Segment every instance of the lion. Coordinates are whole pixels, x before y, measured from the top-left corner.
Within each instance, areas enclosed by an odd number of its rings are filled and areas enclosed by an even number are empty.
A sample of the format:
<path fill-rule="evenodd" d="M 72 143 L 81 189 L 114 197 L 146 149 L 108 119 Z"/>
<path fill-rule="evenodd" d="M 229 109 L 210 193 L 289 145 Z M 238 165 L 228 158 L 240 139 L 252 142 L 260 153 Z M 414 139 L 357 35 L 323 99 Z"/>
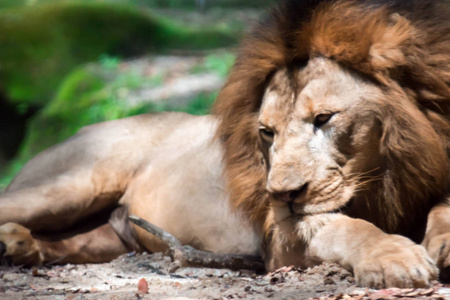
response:
<path fill-rule="evenodd" d="M 5 256 L 18 264 L 104 262 L 130 250 L 162 251 L 166 247 L 160 240 L 126 221 L 129 214 L 137 215 L 173 234 L 185 244 L 213 252 L 262 255 L 268 271 L 287 265 L 306 267 L 325 261 L 337 263 L 354 273 L 358 285 L 372 287 L 424 287 L 439 276 L 446 281 L 450 275 L 450 201 L 449 196 L 450 102 L 450 35 L 447 1 L 300 1 L 286 0 L 244 40 L 237 60 L 214 106 L 212 115 L 197 117 L 179 113 L 137 116 L 88 126 L 68 140 L 41 153 L 27 164 L 0 197 L 0 238 Z"/>

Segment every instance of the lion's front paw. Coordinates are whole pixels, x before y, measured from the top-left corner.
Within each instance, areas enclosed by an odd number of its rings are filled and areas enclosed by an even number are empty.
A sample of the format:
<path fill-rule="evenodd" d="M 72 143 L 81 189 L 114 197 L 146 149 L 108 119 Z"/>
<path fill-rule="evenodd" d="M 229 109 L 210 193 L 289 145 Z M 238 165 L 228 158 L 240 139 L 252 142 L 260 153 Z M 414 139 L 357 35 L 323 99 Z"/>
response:
<path fill-rule="evenodd" d="M 43 258 L 38 246 L 28 229 L 16 223 L 6 223 L 0 227 L 0 247 L 1 251 L 0 255 L 0 259 L 6 259 L 14 264 L 37 265 L 42 264 Z"/>
<path fill-rule="evenodd" d="M 429 285 L 430 281 L 437 278 L 438 270 L 425 249 L 425 248 L 412 242 L 408 239 L 400 236 L 392 235 L 387 238 L 382 240 L 377 247 L 366 252 L 363 260 L 358 263 L 354 270 L 356 281 L 358 285 L 376 288 L 397 287 L 401 288 L 412 287 L 424 287 Z"/>
<path fill-rule="evenodd" d="M 450 281 L 450 233 L 446 233 L 435 236 L 429 240 L 426 247 L 430 256 L 436 264 L 440 271 L 440 276 L 441 280 L 446 281 Z"/>

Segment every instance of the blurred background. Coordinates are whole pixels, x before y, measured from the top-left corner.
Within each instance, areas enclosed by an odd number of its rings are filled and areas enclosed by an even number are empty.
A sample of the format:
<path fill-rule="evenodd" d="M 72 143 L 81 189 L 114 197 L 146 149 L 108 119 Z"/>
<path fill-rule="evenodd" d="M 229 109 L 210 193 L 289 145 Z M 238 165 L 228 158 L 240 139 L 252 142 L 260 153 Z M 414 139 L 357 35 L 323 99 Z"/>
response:
<path fill-rule="evenodd" d="M 236 47 L 247 30 L 274 4 L 275 0 L 58 0 L 0 0 L 0 191 L 4 189 L 25 162 L 42 150 L 73 135 L 83 126 L 94 123 L 142 113 L 170 110 L 184 111 L 194 114 L 204 114 L 208 112 L 236 57 Z"/>

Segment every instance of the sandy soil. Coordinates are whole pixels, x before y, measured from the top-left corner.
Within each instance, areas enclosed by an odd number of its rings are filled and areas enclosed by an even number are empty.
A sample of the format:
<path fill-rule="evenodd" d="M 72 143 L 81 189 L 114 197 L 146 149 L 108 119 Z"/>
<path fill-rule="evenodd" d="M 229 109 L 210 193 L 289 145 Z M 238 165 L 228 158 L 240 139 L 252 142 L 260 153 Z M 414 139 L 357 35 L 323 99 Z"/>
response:
<path fill-rule="evenodd" d="M 120 257 L 110 263 L 54 266 L 46 266 L 32 269 L 6 266 L 0 267 L 0 299 L 118 299 L 287 299 L 437 299 L 450 299 L 450 285 L 435 283 L 429 289 L 400 289 L 372 290 L 355 287 L 352 274 L 334 264 L 325 264 L 305 270 L 291 267 L 286 267 L 270 274 L 256 274 L 250 271 L 233 271 L 225 269 L 181 268 L 174 271 L 170 258 L 159 253 L 153 254 L 136 254 L 132 253 Z"/>

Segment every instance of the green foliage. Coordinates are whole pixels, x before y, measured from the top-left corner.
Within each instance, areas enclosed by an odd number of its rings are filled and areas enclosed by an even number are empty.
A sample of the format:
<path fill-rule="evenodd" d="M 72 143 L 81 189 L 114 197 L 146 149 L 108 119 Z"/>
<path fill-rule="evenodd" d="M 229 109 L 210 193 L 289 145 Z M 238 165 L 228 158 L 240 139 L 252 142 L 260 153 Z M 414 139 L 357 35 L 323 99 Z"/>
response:
<path fill-rule="evenodd" d="M 16 174 L 20 171 L 23 166 L 25 162 L 18 159 L 15 159 L 9 164 L 8 169 L 5 175 L 0 177 L 0 192 L 3 191 L 12 180 Z"/>
<path fill-rule="evenodd" d="M 195 115 L 201 115 L 208 114 L 216 98 L 217 98 L 218 92 L 213 92 L 211 93 L 204 93 L 199 95 L 190 101 L 189 104 L 184 107 L 182 107 L 178 109 L 173 109 L 176 111 L 182 111 Z"/>
<path fill-rule="evenodd" d="M 176 111 L 185 112 L 194 115 L 201 115 L 208 114 L 218 94 L 217 90 L 216 92 L 202 93 L 189 100 L 186 105 L 180 106 L 175 106 L 171 105 L 166 102 L 156 103 L 149 103 L 140 107 L 136 112 L 140 113 L 151 112 Z"/>
<path fill-rule="evenodd" d="M 192 70 L 193 73 L 209 72 L 213 72 L 224 78 L 227 76 L 230 69 L 235 61 L 236 57 L 233 53 L 227 52 L 221 52 L 223 53 L 211 54 L 206 57 L 203 65 L 197 67 Z"/>
<path fill-rule="evenodd" d="M 107 69 L 116 70 L 120 62 L 120 58 L 119 57 L 111 56 L 107 54 L 101 54 L 99 58 L 99 62 L 101 66 Z"/>
<path fill-rule="evenodd" d="M 199 49 L 219 47 L 232 44 L 236 41 L 229 33 L 214 29 L 198 31 L 178 26 L 166 19 L 154 16 L 148 11 L 139 10 L 129 6 L 117 4 L 96 2 L 65 2 L 45 5 L 35 5 L 19 9 L 0 10 L 0 62 L 2 69 L 0 81 L 10 99 L 17 102 L 43 105 L 52 97 L 62 78 L 74 68 L 82 63 L 97 60 L 100 55 L 107 54 L 104 58 L 107 64 L 118 63 L 110 58 L 135 56 L 151 52 L 163 52 L 169 49 L 179 48 L 188 49 Z"/>

